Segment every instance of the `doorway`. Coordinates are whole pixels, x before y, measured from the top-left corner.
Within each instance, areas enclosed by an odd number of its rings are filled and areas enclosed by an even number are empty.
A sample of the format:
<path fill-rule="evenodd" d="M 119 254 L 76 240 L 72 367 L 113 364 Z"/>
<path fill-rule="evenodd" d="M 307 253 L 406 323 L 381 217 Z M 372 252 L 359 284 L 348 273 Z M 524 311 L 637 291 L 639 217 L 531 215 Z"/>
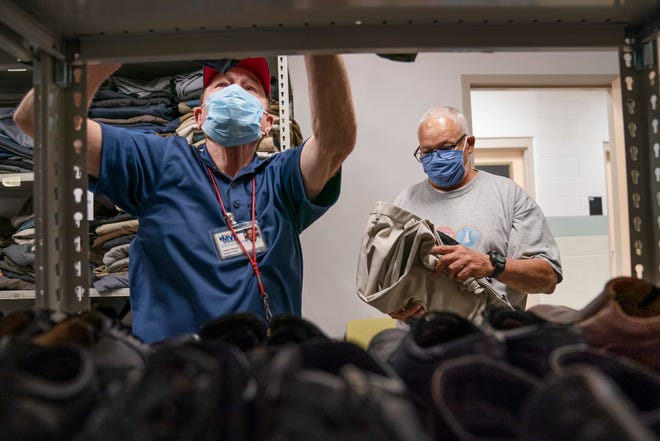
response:
<path fill-rule="evenodd" d="M 615 275 L 613 261 L 619 258 L 614 240 L 619 232 L 611 230 L 616 227 L 610 216 L 617 204 L 613 190 L 617 176 L 612 167 L 612 159 L 602 147 L 617 142 L 611 137 L 615 130 L 612 126 L 612 88 L 603 86 L 535 87 L 495 86 L 478 86 L 471 83 L 468 96 L 470 119 L 477 140 L 475 147 L 475 167 L 507 174 L 535 199 L 544 212 L 560 248 L 564 279 L 553 295 L 530 295 L 528 306 L 540 303 L 560 304 L 579 309 L 584 306 L 597 295 L 608 280 Z M 506 139 L 526 139 L 527 148 L 513 148 L 507 144 Z M 515 170 L 514 163 L 523 169 Z M 525 151 L 528 159 L 523 161 Z"/>
<path fill-rule="evenodd" d="M 533 139 L 530 137 L 480 137 L 476 139 L 475 148 L 477 152 L 474 157 L 474 164 L 476 169 L 486 171 L 498 175 L 507 177 L 511 179 L 523 188 L 530 196 L 534 197 L 533 166 L 532 162 L 533 152 Z"/>

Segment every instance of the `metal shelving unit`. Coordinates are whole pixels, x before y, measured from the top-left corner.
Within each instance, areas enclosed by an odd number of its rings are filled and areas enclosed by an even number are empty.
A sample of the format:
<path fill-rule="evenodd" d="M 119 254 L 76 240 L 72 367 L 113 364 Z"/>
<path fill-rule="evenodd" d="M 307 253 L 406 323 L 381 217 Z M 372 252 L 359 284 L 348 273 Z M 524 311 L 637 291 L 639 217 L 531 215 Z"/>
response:
<path fill-rule="evenodd" d="M 166 62 L 223 57 L 239 57 L 256 54 L 275 56 L 304 53 L 348 53 L 357 52 L 402 53 L 434 51 L 482 51 L 619 49 L 621 65 L 629 195 L 632 273 L 659 285 L 660 279 L 660 128 L 658 53 L 660 6 L 656 0 L 575 0 L 570 2 L 547 0 L 514 0 L 495 2 L 491 0 L 353 0 L 341 3 L 317 0 L 226 2 L 190 1 L 184 6 L 173 0 L 164 0 L 158 3 L 130 0 L 82 2 L 75 0 L 0 0 L 0 69 L 31 64 L 38 97 L 39 129 L 36 138 L 36 167 L 35 172 L 37 236 L 41 243 L 36 304 L 64 310 L 80 309 L 88 305 L 90 293 L 86 287 L 84 271 L 75 271 L 85 259 L 86 248 L 74 242 L 86 228 L 86 220 L 76 215 L 81 210 L 72 196 L 74 188 L 86 188 L 86 174 L 82 108 L 78 104 L 85 98 L 84 83 L 85 65 L 100 62 Z"/>
<path fill-rule="evenodd" d="M 5 300 L 19 300 L 24 299 L 31 300 L 35 299 L 35 290 L 7 290 L 5 291 L 0 291 L 0 301 Z M 100 294 L 93 288 L 88 291 L 91 298 L 106 298 L 129 297 L 129 289 L 125 288 L 114 290 L 108 293 Z"/>

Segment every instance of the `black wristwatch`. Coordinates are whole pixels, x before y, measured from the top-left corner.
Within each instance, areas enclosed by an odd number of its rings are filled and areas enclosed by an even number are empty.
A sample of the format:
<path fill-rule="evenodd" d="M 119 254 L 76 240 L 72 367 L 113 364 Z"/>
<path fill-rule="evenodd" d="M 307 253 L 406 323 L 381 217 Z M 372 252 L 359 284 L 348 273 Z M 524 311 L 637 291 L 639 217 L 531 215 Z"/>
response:
<path fill-rule="evenodd" d="M 494 271 L 487 277 L 492 278 L 499 276 L 505 269 L 506 261 L 506 257 L 501 253 L 497 251 L 490 251 L 487 253 L 490 259 L 491 263 L 494 267 Z"/>

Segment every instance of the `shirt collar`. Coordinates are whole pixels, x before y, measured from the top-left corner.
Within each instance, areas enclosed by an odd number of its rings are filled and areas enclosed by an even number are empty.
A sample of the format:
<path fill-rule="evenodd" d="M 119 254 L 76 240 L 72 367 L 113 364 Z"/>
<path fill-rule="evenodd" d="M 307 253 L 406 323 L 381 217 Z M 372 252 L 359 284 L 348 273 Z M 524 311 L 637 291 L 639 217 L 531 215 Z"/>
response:
<path fill-rule="evenodd" d="M 265 166 L 270 161 L 272 157 L 262 159 L 255 153 L 252 160 L 248 165 L 241 169 L 234 179 L 240 178 L 245 175 L 252 175 Z M 221 173 L 216 166 L 211 157 L 208 151 L 206 144 L 204 143 L 195 149 L 200 159 L 204 165 L 210 167 L 211 170 Z"/>

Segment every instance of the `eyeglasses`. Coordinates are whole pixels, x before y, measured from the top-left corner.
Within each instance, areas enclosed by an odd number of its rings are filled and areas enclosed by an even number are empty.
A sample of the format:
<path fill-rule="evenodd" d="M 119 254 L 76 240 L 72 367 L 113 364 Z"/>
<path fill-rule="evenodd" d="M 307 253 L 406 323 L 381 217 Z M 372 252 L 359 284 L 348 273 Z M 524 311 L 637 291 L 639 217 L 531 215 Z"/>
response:
<path fill-rule="evenodd" d="M 424 154 L 422 154 L 420 150 L 420 146 L 417 146 L 413 154 L 414 158 L 419 162 L 421 162 L 423 156 L 439 151 L 454 150 L 461 144 L 461 141 L 468 135 L 465 133 L 453 144 L 440 146 Z"/>

